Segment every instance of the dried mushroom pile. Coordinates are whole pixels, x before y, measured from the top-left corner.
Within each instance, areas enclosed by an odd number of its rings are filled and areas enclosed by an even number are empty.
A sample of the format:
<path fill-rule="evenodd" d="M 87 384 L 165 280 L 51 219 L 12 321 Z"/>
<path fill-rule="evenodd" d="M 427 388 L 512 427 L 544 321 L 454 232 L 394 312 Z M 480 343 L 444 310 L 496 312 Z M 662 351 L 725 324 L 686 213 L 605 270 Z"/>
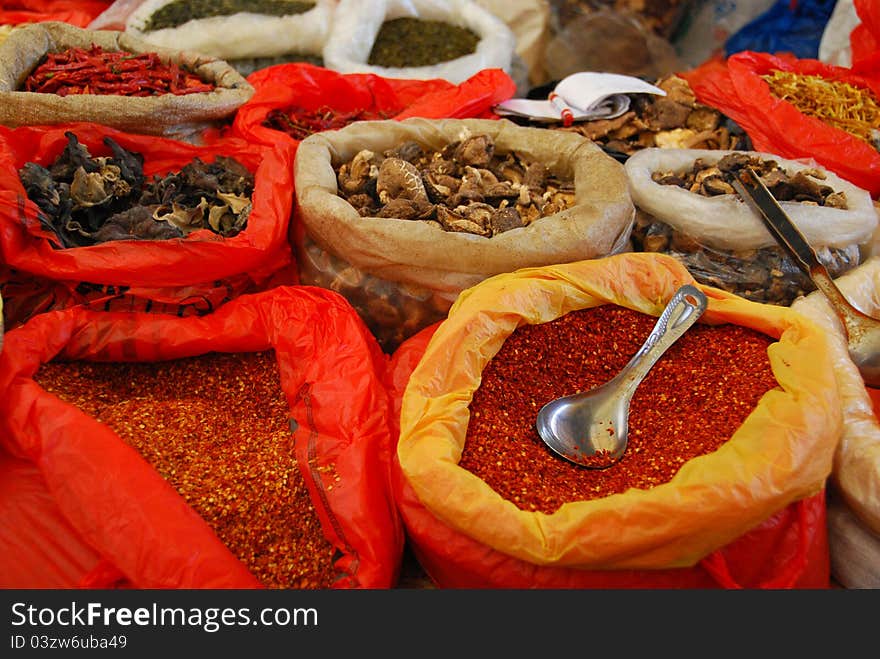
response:
<path fill-rule="evenodd" d="M 104 143 L 112 152 L 111 156 L 93 157 L 72 132 L 67 132 L 68 144 L 49 169 L 29 161 L 18 172 L 28 197 L 39 207 L 41 224 L 56 235 L 64 248 L 91 245 L 114 240 L 157 240 L 180 238 L 198 229 L 206 229 L 225 237 L 234 236 L 244 229 L 250 212 L 254 180 L 251 172 L 234 159 L 219 155 L 213 163 L 207 164 L 196 158 L 179 171 L 146 179 L 143 173 L 143 155 L 125 150 L 109 137 L 104 137 Z"/>
<path fill-rule="evenodd" d="M 557 129 L 580 133 L 609 151 L 629 155 L 641 149 L 654 147 L 669 148 L 725 150 L 751 150 L 750 141 L 743 131 L 730 123 L 722 113 L 715 109 L 697 102 L 696 97 L 686 80 L 671 74 L 657 81 L 655 85 L 666 92 L 666 96 L 647 94 L 630 94 L 631 103 L 630 110 L 616 118 L 579 122 L 569 127 L 561 127 Z"/>
<path fill-rule="evenodd" d="M 429 221 L 446 231 L 467 233 L 488 237 L 529 224 L 537 219 L 562 211 L 575 204 L 574 183 L 557 178 L 541 163 L 527 161 L 514 152 L 502 155 L 496 154 L 493 138 L 481 133 L 451 143 L 438 151 L 425 151 L 417 142 L 407 142 L 380 155 L 364 149 L 337 168 L 338 193 L 355 207 L 361 216 Z"/>
<path fill-rule="evenodd" d="M 788 306 L 798 297 L 816 288 L 781 246 L 739 251 L 710 249 L 692 237 L 639 210 L 631 236 L 634 248 L 638 251 L 668 253 L 679 259 L 698 281 L 739 295 L 753 301 Z M 789 176 L 775 161 L 745 154 L 732 154 L 721 158 L 714 166 L 697 159 L 689 172 L 653 172 L 652 179 L 661 185 L 674 185 L 703 196 L 737 194 L 726 178 L 734 171 L 748 165 L 755 171 L 776 199 L 841 209 L 847 209 L 846 195 L 816 181 L 826 178 L 823 171 L 807 168 Z M 859 264 L 858 248 L 841 249 L 824 247 L 817 250 L 817 255 L 835 278 Z"/>
<path fill-rule="evenodd" d="M 844 192 L 836 192 L 829 186 L 818 183 L 815 179 L 823 180 L 827 177 L 821 170 L 813 168 L 801 170 L 790 176 L 776 161 L 745 154 L 730 154 L 722 158 L 714 165 L 707 164 L 701 159 L 695 160 L 692 169 L 686 172 L 652 172 L 652 179 L 662 185 L 675 185 L 704 196 L 715 196 L 721 194 L 735 194 L 735 190 L 727 180 L 731 173 L 746 167 L 751 167 L 771 193 L 779 201 L 791 201 L 843 209 L 847 208 L 846 196 Z"/>

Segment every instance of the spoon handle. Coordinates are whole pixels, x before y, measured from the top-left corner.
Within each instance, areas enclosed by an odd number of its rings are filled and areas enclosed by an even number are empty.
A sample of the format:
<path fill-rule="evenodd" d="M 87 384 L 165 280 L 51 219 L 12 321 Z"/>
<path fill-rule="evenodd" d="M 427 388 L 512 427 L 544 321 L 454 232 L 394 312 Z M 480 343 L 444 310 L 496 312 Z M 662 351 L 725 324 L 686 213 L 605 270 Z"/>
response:
<path fill-rule="evenodd" d="M 679 288 L 673 296 L 658 319 L 652 331 L 642 346 L 615 378 L 622 392 L 627 398 L 631 397 L 637 387 L 665 351 L 693 325 L 706 309 L 707 301 L 705 294 L 693 285 L 687 284 Z"/>

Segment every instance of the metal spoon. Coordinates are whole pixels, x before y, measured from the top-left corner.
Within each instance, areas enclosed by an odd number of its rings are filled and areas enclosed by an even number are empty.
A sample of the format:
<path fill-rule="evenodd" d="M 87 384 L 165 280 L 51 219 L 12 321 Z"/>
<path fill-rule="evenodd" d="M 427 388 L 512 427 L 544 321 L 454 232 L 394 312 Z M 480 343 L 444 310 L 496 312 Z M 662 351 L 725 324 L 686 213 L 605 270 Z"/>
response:
<path fill-rule="evenodd" d="M 627 444 L 630 401 L 637 387 L 660 357 L 703 313 L 707 305 L 706 296 L 695 286 L 685 285 L 677 290 L 658 319 L 652 331 L 640 349 L 613 379 L 586 392 L 560 397 L 544 405 L 538 413 L 536 425 L 539 434 L 548 447 L 565 459 L 583 466 L 598 469 L 609 467 L 623 456 Z"/>
<path fill-rule="evenodd" d="M 798 266 L 812 281 L 816 288 L 822 292 L 843 324 L 850 356 L 860 372 L 865 383 L 874 387 L 880 386 L 880 321 L 865 314 L 852 305 L 841 292 L 807 240 L 769 191 L 752 168 L 746 167 L 733 173 L 730 183 L 739 194 L 761 218 L 779 244 L 786 248 Z"/>

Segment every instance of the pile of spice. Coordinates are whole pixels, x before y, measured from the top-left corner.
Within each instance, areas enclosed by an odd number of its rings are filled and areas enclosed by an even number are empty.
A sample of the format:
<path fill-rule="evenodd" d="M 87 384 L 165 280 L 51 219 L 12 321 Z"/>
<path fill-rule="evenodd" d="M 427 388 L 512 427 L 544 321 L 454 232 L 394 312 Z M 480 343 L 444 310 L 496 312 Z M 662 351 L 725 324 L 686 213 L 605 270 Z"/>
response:
<path fill-rule="evenodd" d="M 574 182 L 557 176 L 540 162 L 527 160 L 514 152 L 497 154 L 494 141 L 490 135 L 480 134 L 457 140 L 436 151 L 427 151 L 413 140 L 380 154 L 363 149 L 350 161 L 336 167 L 339 194 L 364 216 L 427 221 L 447 231 L 468 233 L 488 237 L 529 224 L 537 219 L 563 211 L 575 204 Z"/>
<path fill-rule="evenodd" d="M 405 17 L 384 21 L 380 27 L 367 60 L 368 65 L 390 68 L 418 67 L 429 66 L 466 56 L 475 52 L 480 39 L 472 30 L 442 21 Z"/>
<path fill-rule="evenodd" d="M 207 164 L 197 157 L 178 171 L 145 179 L 143 172 L 143 156 L 125 149 L 108 136 L 103 143 L 112 151 L 110 156 L 93 157 L 72 131 L 67 131 L 68 144 L 56 160 L 47 168 L 33 162 L 26 163 L 18 172 L 27 195 L 40 209 L 40 220 L 44 227 L 55 234 L 64 248 L 91 245 L 114 240 L 162 240 L 183 237 L 196 230 L 205 229 L 225 237 L 235 236 L 246 227 L 254 185 L 254 175 L 234 158 L 222 156 Z"/>
<path fill-rule="evenodd" d="M 389 119 L 398 112 L 390 111 L 383 112 L 365 109 L 357 109 L 347 112 L 339 112 L 325 105 L 312 110 L 294 106 L 283 109 L 274 109 L 269 111 L 261 125 L 286 133 L 296 140 L 302 140 L 315 133 L 342 128 L 356 121 L 383 120 Z"/>
<path fill-rule="evenodd" d="M 283 16 L 303 13 L 314 8 L 315 2 L 300 2 L 292 0 L 175 0 L 162 6 L 150 15 L 143 28 L 144 32 L 177 27 L 189 21 L 217 16 L 227 16 L 242 12 L 275 16 Z"/>
<path fill-rule="evenodd" d="M 294 457 L 289 422 L 289 410 L 273 350 L 256 353 L 215 353 L 163 362 L 142 363 L 48 362 L 33 377 L 40 386 L 108 426 L 141 454 L 202 518 L 235 556 L 268 588 L 303 589 L 328 589 L 334 581 L 333 546 L 324 538 L 319 520 Z"/>
<path fill-rule="evenodd" d="M 637 351 L 656 323 L 656 318 L 612 303 L 575 311 L 549 322 L 518 327 L 485 367 L 469 408 L 470 418 L 459 466 L 477 475 L 504 498 L 523 510 L 553 513 L 564 503 L 602 498 L 634 488 L 648 489 L 671 480 L 683 464 L 694 458 L 713 452 L 730 439 L 766 392 L 778 386 L 766 355 L 772 339 L 754 330 L 736 325 L 694 325 L 663 355 L 636 390 L 630 408 L 628 446 L 621 461 L 606 469 L 596 470 L 575 465 L 554 454 L 540 439 L 534 423 L 541 406 L 560 396 L 590 389 L 611 380 Z"/>
<path fill-rule="evenodd" d="M 762 77 L 768 84 L 773 95 L 790 103 L 803 114 L 820 120 L 831 126 L 842 130 L 870 144 L 880 151 L 880 103 L 870 89 L 857 87 L 845 82 L 826 79 L 820 76 L 775 70 Z"/>
<path fill-rule="evenodd" d="M 164 63 L 156 52 L 134 54 L 126 51 L 106 51 L 95 43 L 88 49 L 73 47 L 57 53 L 48 52 L 44 59 L 26 78 L 22 90 L 29 92 L 55 94 L 59 96 L 86 94 L 143 97 L 168 94 L 183 95 L 213 91 L 216 87 L 173 63 Z"/>

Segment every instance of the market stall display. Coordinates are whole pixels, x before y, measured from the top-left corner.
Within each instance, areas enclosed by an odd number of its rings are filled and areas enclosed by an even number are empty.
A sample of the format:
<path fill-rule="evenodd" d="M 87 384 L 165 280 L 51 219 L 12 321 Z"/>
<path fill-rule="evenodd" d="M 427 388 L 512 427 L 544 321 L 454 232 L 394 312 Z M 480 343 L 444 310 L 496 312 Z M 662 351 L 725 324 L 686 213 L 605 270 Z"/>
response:
<path fill-rule="evenodd" d="M 99 124 L 82 123 L 51 126 L 0 127 L 0 244 L 4 265 L 18 273 L 13 277 L 3 276 L 4 290 L 35 300 L 30 304 L 19 298 L 7 311 L 47 310 L 43 298 L 59 308 L 88 299 L 98 308 L 150 309 L 154 307 L 180 315 L 203 313 L 240 293 L 261 290 L 279 270 L 291 267 L 293 256 L 287 238 L 291 205 L 289 189 L 292 178 L 290 159 L 282 152 L 231 139 L 209 146 L 197 146 L 174 140 L 122 132 Z M 29 293 L 25 275 L 62 284 L 61 290 L 36 284 Z M 17 325 L 30 316 L 14 318 Z"/>
<path fill-rule="evenodd" d="M 880 14 L 873 0 L 847 2 L 859 22 L 835 41 L 847 54 L 831 61 L 744 49 L 729 34 L 774 5 L 740 35 L 784 14 L 813 10 L 779 1 L 577 0 L 12 0 L 0 8 L 0 392 L 0 584 L 14 588 L 333 589 L 374 588 L 880 588 L 880 394 L 857 371 L 838 317 L 746 202 L 739 171 L 752 167 L 856 308 L 880 317 L 880 77 Z M 630 404 L 628 444 L 620 462 L 583 467 L 548 448 L 534 423 L 543 402 L 608 382 L 638 349 L 666 303 L 686 283 L 706 293 L 709 307 L 637 384 Z M 773 43 L 803 42 L 802 35 L 773 30 Z"/>
<path fill-rule="evenodd" d="M 11 557 L 0 569 L 0 583 L 21 585 L 23 573 L 33 586 L 71 578 L 63 587 L 209 588 L 388 588 L 395 583 L 404 539 L 388 491 L 388 466 L 380 448 L 387 440 L 387 396 L 381 381 L 385 361 L 375 341 L 343 299 L 330 291 L 280 287 L 260 294 L 238 298 L 206 318 L 180 318 L 140 313 L 102 313 L 79 308 L 41 315 L 7 334 L 0 364 L 3 454 L 25 461 L 39 470 L 32 495 L 18 500 L 21 527 L 7 528 L 0 541 Z M 54 547 L 54 524 L 38 524 L 48 498 L 69 534 L 102 556 L 100 567 L 83 557 L 77 574 L 63 552 L 19 552 L 12 547 L 37 540 L 37 546 Z M 3 489 L 3 508 L 11 507 L 15 492 Z"/>
<path fill-rule="evenodd" d="M 253 89 L 244 78 L 225 62 L 189 51 L 161 48 L 125 33 L 82 29 L 58 22 L 46 22 L 17 28 L 0 46 L 0 125 L 12 127 L 82 121 L 91 121 L 131 132 L 198 141 L 203 131 L 232 116 L 237 108 L 251 97 Z M 171 85 L 203 85 L 191 88 L 195 93 L 158 93 L 145 96 L 130 94 L 151 88 L 149 81 L 138 78 L 126 80 L 119 67 L 106 60 L 107 54 L 119 52 L 137 56 L 127 59 L 124 67 L 132 66 L 145 73 L 151 69 L 158 70 L 153 76 L 156 81 L 179 69 L 183 72 Z M 25 84 L 37 66 L 54 62 L 71 70 L 67 73 L 82 85 L 88 83 L 99 88 L 116 78 L 115 90 L 99 93 L 90 87 L 89 93 L 60 94 L 59 75 L 52 74 L 52 83 L 45 86 Z M 76 71 L 83 66 L 93 67 L 91 74 Z M 73 53 L 67 64 L 62 63 L 66 53 Z M 84 57 L 86 64 L 75 64 Z M 106 69 L 107 76 L 97 73 Z"/>
<path fill-rule="evenodd" d="M 392 351 L 403 339 L 444 316 L 461 291 L 491 275 L 524 267 L 596 257 L 626 249 L 634 211 L 622 166 L 590 141 L 580 136 L 520 127 L 504 120 L 454 119 L 433 120 L 414 118 L 401 121 L 359 122 L 337 131 L 314 134 L 299 145 L 295 165 L 295 208 L 294 239 L 301 282 L 339 290 L 361 314 L 386 351 Z M 462 229 L 478 223 L 463 217 L 459 205 L 492 216 L 487 203 L 494 193 L 481 188 L 495 184 L 531 205 L 532 194 L 544 206 L 556 191 L 551 189 L 549 175 L 573 182 L 573 204 L 567 208 L 554 205 L 547 216 L 491 237 L 443 228 L 443 223 Z M 374 163 L 379 170 L 392 154 L 400 172 L 388 172 L 386 192 L 376 189 L 376 200 L 397 199 L 386 213 L 361 213 L 340 192 L 349 185 L 349 193 L 367 184 Z M 455 189 L 453 213 L 435 209 L 437 197 L 428 197 L 427 187 L 455 186 L 450 154 L 459 147 L 475 160 L 466 166 L 475 171 Z M 503 159 L 510 154 L 540 165 L 526 172 L 511 162 L 508 183 L 485 169 L 494 155 Z M 445 150 L 428 180 L 413 176 L 406 158 Z M 434 211 L 438 220 L 409 222 L 402 209 Z M 465 144 L 462 139 L 481 137 Z"/>

